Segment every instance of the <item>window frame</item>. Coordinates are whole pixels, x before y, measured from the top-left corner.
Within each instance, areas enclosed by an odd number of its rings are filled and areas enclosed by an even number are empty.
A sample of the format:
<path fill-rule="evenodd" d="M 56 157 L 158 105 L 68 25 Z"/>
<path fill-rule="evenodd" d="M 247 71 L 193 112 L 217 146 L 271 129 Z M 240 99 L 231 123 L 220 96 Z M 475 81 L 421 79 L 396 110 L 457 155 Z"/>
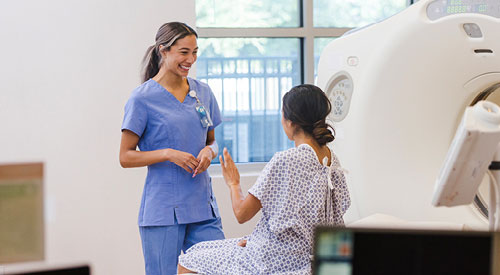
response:
<path fill-rule="evenodd" d="M 300 40 L 301 76 L 301 83 L 308 84 L 314 84 L 314 65 L 314 38 L 336 38 L 341 36 L 352 28 L 324 27 L 314 27 L 313 16 L 314 18 L 313 10 L 314 0 L 297 0 L 299 3 L 299 27 L 293 28 L 282 28 L 278 27 L 260 28 L 215 28 L 197 27 L 197 33 L 200 38 L 297 38 Z M 249 163 L 236 163 L 241 172 L 253 174 L 256 170 L 261 171 L 267 162 L 253 162 Z M 209 173 L 216 177 L 221 176 L 220 169 L 209 169 Z M 407 0 L 407 6 L 409 6 L 419 0 Z M 220 164 L 216 164 L 209 167 L 219 167 Z"/>
<path fill-rule="evenodd" d="M 314 84 L 314 37 L 338 37 L 353 28 L 315 28 L 313 25 L 313 0 L 298 0 L 301 7 L 299 10 L 301 20 L 298 28 L 282 28 L 278 27 L 262 28 L 196 28 L 200 38 L 298 38 L 301 42 L 301 49 L 300 49 L 302 61 L 301 72 L 301 83 Z"/>

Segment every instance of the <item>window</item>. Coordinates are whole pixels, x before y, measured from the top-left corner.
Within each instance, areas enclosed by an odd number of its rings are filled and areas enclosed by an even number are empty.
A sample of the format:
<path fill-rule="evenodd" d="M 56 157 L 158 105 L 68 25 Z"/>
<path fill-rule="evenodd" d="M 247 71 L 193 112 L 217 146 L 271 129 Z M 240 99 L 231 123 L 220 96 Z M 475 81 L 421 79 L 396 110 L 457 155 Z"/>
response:
<path fill-rule="evenodd" d="M 396 0 L 380 0 L 376 1 L 356 0 L 313 0 L 314 4 L 313 12 L 314 20 L 314 27 L 344 27 L 353 28 L 360 27 L 380 21 L 395 14 L 403 9 L 409 4 L 408 1 Z"/>
<path fill-rule="evenodd" d="M 242 0 L 196 0 L 196 16 L 198 28 L 263 28 L 286 27 L 291 27 L 296 28 L 300 26 L 300 9 L 298 0 L 275 0 L 271 1 L 259 0 L 254 1 Z"/>
<path fill-rule="evenodd" d="M 227 146 L 236 162 L 259 162 L 268 161 L 276 151 L 285 149 L 294 145 L 286 137 L 280 126 L 282 93 L 299 84 L 301 71 L 299 50 L 300 40 L 296 38 L 199 38 L 200 57 L 197 66 L 197 78 L 209 84 L 217 98 L 223 119 L 223 124 L 216 129 L 216 138 L 221 148 Z"/>
<path fill-rule="evenodd" d="M 198 35 L 199 55 L 197 63 L 197 79 L 209 84 L 217 98 L 223 117 L 223 124 L 215 129 L 216 138 L 220 148 L 227 147 L 236 162 L 268 162 L 275 152 L 292 147 L 293 143 L 288 140 L 281 126 L 281 104 L 283 94 L 296 85 L 303 83 L 315 83 L 317 65 L 322 49 L 333 40 L 352 28 L 361 27 L 384 19 L 400 11 L 411 3 L 407 0 L 380 0 L 376 1 L 348 0 L 252 0 L 196 0 L 196 15 Z"/>

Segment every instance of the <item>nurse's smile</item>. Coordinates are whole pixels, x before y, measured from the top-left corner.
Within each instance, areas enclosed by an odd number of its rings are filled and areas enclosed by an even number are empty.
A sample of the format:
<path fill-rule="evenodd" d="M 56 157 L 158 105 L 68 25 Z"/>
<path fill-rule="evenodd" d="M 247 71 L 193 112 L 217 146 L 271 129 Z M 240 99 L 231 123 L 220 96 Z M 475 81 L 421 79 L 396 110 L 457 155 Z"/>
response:
<path fill-rule="evenodd" d="M 181 70 L 188 72 L 191 67 L 192 66 L 186 66 L 180 65 L 178 66 L 182 69 Z"/>

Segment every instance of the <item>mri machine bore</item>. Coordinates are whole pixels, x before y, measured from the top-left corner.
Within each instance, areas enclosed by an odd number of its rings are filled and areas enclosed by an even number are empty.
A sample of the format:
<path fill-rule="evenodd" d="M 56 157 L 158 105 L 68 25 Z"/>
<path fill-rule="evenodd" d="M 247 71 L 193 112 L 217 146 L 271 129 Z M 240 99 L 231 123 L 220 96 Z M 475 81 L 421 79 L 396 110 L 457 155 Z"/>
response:
<path fill-rule="evenodd" d="M 321 55 L 318 67 L 318 86 L 324 90 L 332 102 L 332 112 L 329 117 L 337 131 L 333 149 L 339 157 L 343 167 L 349 171 L 348 183 L 352 201 L 352 205 L 345 217 L 347 224 L 377 213 L 387 214 L 409 221 L 446 222 L 460 224 L 472 229 L 484 230 L 488 228 L 488 177 L 484 176 L 473 204 L 451 208 L 435 207 L 431 204 L 435 183 L 450 145 L 466 108 L 481 100 L 487 100 L 500 105 L 500 0 L 421 0 L 403 11 L 383 21 L 349 33 L 327 45 Z"/>

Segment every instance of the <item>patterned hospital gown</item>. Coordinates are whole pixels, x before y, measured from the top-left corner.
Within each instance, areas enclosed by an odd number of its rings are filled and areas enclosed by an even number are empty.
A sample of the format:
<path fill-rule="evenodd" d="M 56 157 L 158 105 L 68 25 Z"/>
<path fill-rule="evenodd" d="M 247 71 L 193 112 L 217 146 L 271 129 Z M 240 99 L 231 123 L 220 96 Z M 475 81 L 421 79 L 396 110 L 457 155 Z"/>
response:
<path fill-rule="evenodd" d="M 316 225 L 343 225 L 343 216 L 350 205 L 350 200 L 343 171 L 336 156 L 332 153 L 331 167 L 320 164 L 314 151 L 309 145 L 303 144 L 283 152 L 277 152 L 266 166 L 256 182 L 248 192 L 260 200 L 262 207 L 262 213 L 261 218 L 251 235 L 241 238 L 201 242 L 188 249 L 185 254 L 179 257 L 179 262 L 182 266 L 202 274 L 311 274 L 311 258 L 314 229 Z M 247 247 L 241 247 L 236 244 L 242 239 L 247 239 Z"/>

